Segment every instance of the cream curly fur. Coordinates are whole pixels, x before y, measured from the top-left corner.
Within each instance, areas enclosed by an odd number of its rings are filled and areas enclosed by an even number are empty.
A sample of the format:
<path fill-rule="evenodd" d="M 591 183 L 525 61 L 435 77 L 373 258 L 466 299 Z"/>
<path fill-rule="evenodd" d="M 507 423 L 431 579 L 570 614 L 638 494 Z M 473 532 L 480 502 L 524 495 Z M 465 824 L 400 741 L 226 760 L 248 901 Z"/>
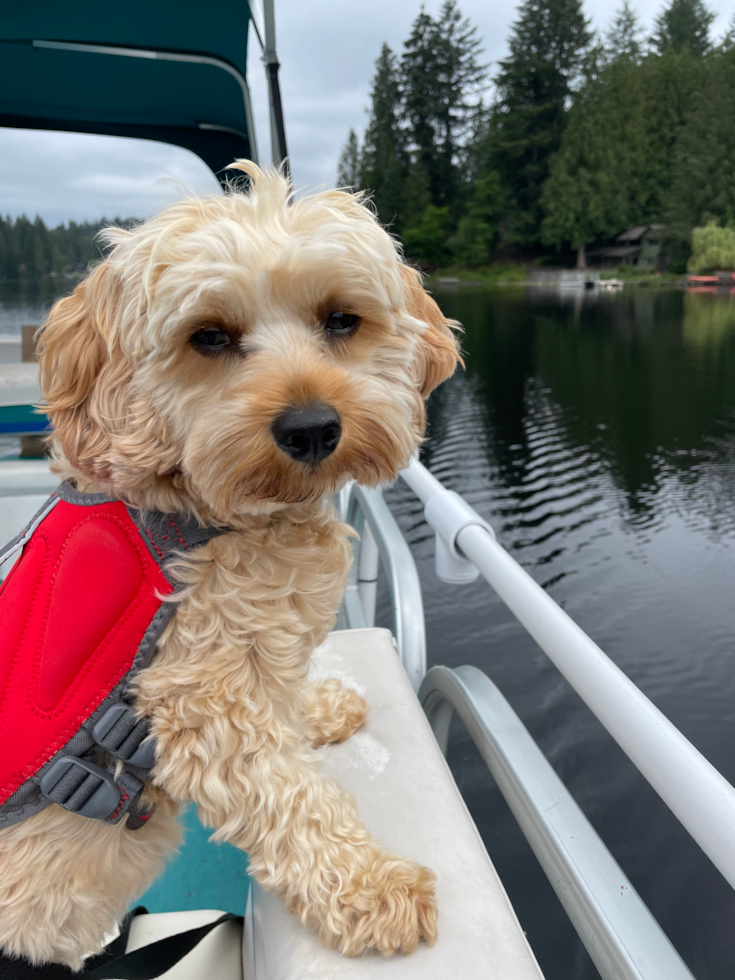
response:
<path fill-rule="evenodd" d="M 326 942 L 344 953 L 412 951 L 420 940 L 435 941 L 434 873 L 385 850 L 363 825 L 352 797 L 322 773 L 313 746 L 346 738 L 365 720 L 365 702 L 333 680 L 311 685 L 306 679 L 310 654 L 333 626 L 350 562 L 350 530 L 338 521 L 330 497 L 350 477 L 371 485 L 394 477 L 419 445 L 424 429 L 423 397 L 453 371 L 459 355 L 451 328 L 359 196 L 333 191 L 290 202 L 286 180 L 240 160 L 251 181 L 249 192 L 182 201 L 132 231 L 109 230 L 113 252 L 72 295 L 56 304 L 42 330 L 40 350 L 42 381 L 54 430 L 55 470 L 82 488 L 101 489 L 141 507 L 191 513 L 204 522 L 224 522 L 231 530 L 177 563 L 178 611 L 137 683 L 137 708 L 150 719 L 158 743 L 154 785 L 146 791 L 157 803 L 156 815 L 139 832 L 74 816 L 54 805 L 0 834 L 0 945 L 12 955 L 80 967 L 179 845 L 178 805 L 193 801 L 215 837 L 248 851 L 251 872 Z M 296 461 L 277 447 L 270 426 L 285 408 L 314 402 L 332 405 L 342 420 L 342 437 L 334 453 L 314 468 Z M 191 344 L 192 334 L 215 325 L 232 336 L 232 349 L 225 355 L 205 356 Z M 323 321 L 335 309 L 360 315 L 359 330 L 349 338 L 327 337 Z"/>

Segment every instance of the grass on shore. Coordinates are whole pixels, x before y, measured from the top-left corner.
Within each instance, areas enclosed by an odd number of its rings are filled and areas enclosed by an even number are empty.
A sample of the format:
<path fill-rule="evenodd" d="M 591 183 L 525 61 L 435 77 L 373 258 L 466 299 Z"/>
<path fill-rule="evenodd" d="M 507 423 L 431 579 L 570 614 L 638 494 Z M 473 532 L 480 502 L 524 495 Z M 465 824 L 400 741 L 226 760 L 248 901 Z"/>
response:
<path fill-rule="evenodd" d="M 436 269 L 427 277 L 428 285 L 441 284 L 441 280 L 453 279 L 463 283 L 469 283 L 481 285 L 502 285 L 525 284 L 530 281 L 529 273 L 533 266 L 506 262 L 473 269 L 462 268 L 454 266 Z M 599 273 L 601 280 L 617 279 L 627 283 L 634 283 L 642 285 L 656 285 L 675 282 L 683 278 L 681 274 L 669 273 L 657 273 L 647 269 L 641 269 L 631 266 L 620 266 L 615 269 L 591 269 L 590 272 Z M 550 281 L 558 270 L 549 269 Z M 535 282 L 539 282 L 538 278 L 534 277 Z"/>
<path fill-rule="evenodd" d="M 436 284 L 439 279 L 458 279 L 459 281 L 492 285 L 497 284 L 510 284 L 523 283 L 527 281 L 527 270 L 520 264 L 506 264 L 493 265 L 470 270 L 464 268 L 452 267 L 433 270 L 428 279 L 429 284 Z"/>

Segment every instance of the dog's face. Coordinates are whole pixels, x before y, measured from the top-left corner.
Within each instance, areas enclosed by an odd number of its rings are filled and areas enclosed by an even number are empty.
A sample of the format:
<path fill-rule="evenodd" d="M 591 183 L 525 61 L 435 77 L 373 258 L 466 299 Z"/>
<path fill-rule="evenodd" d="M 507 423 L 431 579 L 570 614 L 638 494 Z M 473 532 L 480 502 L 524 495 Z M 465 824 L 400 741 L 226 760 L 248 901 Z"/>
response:
<path fill-rule="evenodd" d="M 420 444 L 424 429 L 424 397 L 454 370 L 459 355 L 450 324 L 423 290 L 418 275 L 402 263 L 393 242 L 357 197 L 335 190 L 289 203 L 289 187 L 283 178 L 242 162 L 252 181 L 250 193 L 177 203 L 132 231 L 110 230 L 114 251 L 72 295 L 56 304 L 44 326 L 39 351 L 43 386 L 58 448 L 75 471 L 144 506 L 180 510 L 183 496 L 224 522 L 334 493 L 349 477 L 369 485 L 394 478 Z"/>

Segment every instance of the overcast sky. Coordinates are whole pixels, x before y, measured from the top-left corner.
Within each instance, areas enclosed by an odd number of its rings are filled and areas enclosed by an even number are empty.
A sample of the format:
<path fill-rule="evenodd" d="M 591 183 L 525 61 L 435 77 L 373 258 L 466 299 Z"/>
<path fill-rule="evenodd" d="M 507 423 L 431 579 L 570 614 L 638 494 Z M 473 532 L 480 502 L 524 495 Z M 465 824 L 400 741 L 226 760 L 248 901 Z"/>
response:
<path fill-rule="evenodd" d="M 288 142 L 294 180 L 298 187 L 313 188 L 335 184 L 337 157 L 350 127 L 362 132 L 373 65 L 384 39 L 398 52 L 421 5 L 417 0 L 275 0 L 282 89 Z M 189 151 L 153 143 L 85 135 L 0 129 L 0 214 L 39 214 L 51 226 L 62 221 L 149 215 L 178 195 L 177 184 L 183 184 L 199 192 L 217 191 L 217 181 L 205 165 Z M 507 40 L 516 7 L 500 0 L 460 0 L 461 11 L 477 24 L 490 67 L 507 52 Z M 265 78 L 255 42 L 250 45 L 249 79 L 252 91 L 261 162 L 271 159 Z M 618 4 L 609 0 L 586 0 L 585 10 L 594 28 L 604 31 Z M 735 9 L 735 0 L 712 0 L 719 12 L 712 34 L 722 35 Z M 647 29 L 661 5 L 660 0 L 638 0 L 637 10 Z M 426 0 L 427 11 L 436 15 L 442 0 Z"/>

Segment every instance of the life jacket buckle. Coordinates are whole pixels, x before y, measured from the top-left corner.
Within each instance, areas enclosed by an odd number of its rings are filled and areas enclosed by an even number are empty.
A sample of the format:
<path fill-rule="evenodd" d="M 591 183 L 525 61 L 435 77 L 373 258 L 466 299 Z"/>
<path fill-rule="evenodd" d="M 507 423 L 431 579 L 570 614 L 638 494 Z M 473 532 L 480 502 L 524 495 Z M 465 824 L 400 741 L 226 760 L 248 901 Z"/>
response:
<path fill-rule="evenodd" d="M 119 806 L 122 798 L 121 790 L 110 773 L 94 763 L 75 756 L 61 756 L 40 779 L 40 789 L 44 796 L 71 812 L 90 818 L 103 820 L 111 818 Z"/>
<path fill-rule="evenodd" d="M 96 722 L 92 730 L 92 736 L 95 742 L 112 756 L 139 769 L 149 769 L 155 764 L 155 740 L 149 737 L 150 729 L 148 720 L 138 718 L 131 707 L 123 702 L 118 702 L 111 705 Z"/>

